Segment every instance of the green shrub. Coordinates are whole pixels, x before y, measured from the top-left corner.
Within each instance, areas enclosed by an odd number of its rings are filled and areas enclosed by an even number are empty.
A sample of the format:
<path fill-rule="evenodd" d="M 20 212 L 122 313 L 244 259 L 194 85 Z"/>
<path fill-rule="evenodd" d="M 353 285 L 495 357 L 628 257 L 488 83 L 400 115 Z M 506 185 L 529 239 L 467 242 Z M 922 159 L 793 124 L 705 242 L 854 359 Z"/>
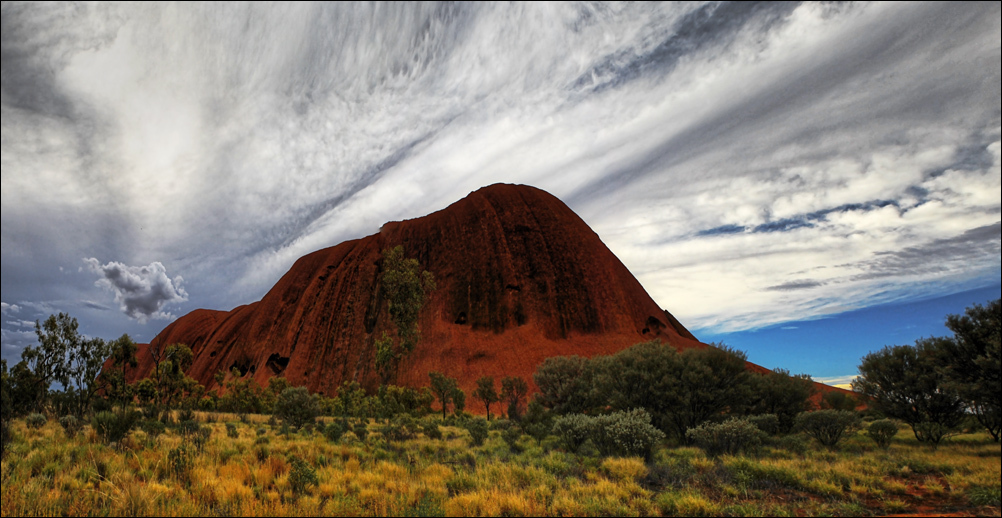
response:
<path fill-rule="evenodd" d="M 363 423 L 359 423 L 354 426 L 353 432 L 360 441 L 365 442 L 369 432 L 367 424 Z"/>
<path fill-rule="evenodd" d="M 781 431 L 781 425 L 780 418 L 776 415 L 770 414 L 747 417 L 747 421 L 763 432 L 771 436 L 779 435 Z"/>
<path fill-rule="evenodd" d="M 867 435 L 881 448 L 888 449 L 891 445 L 893 438 L 898 434 L 898 426 L 894 421 L 888 420 L 882 420 L 874 422 L 870 425 L 867 431 Z"/>
<path fill-rule="evenodd" d="M 4 420 L 0 424 L 0 458 L 5 457 L 6 454 L 12 439 L 10 427 L 8 421 Z"/>
<path fill-rule="evenodd" d="M 143 421 L 139 426 L 142 431 L 152 438 L 156 438 L 162 435 L 166 432 L 166 426 L 158 420 L 149 420 L 147 421 Z"/>
<path fill-rule="evenodd" d="M 593 437 L 593 441 L 602 456 L 637 457 L 651 458 L 655 446 L 660 442 L 665 440 L 665 434 L 651 425 L 651 417 L 644 409 L 638 409 L 627 412 L 618 412 L 613 414 L 600 416 L 595 420 L 595 433 Z"/>
<path fill-rule="evenodd" d="M 431 422 L 433 423 L 427 423 L 423 426 L 422 431 L 426 437 L 432 440 L 442 440 L 443 436 L 441 429 L 437 423 Z"/>
<path fill-rule="evenodd" d="M 260 436 L 255 441 L 255 445 L 261 446 L 265 445 L 269 445 L 271 441 L 268 437 Z"/>
<path fill-rule="evenodd" d="M 266 435 L 268 432 L 269 431 L 265 428 L 260 428 L 256 431 L 256 435 L 259 437 L 262 437 Z"/>
<path fill-rule="evenodd" d="M 283 391 L 274 405 L 275 415 L 286 424 L 298 430 L 309 424 L 314 423 L 320 414 L 320 409 L 318 399 L 312 396 L 304 386 L 297 388 L 290 388 Z"/>
<path fill-rule="evenodd" d="M 292 465 L 289 477 L 289 482 L 293 492 L 297 495 L 305 494 L 309 488 L 317 486 L 319 482 L 315 469 L 303 460 L 298 458 L 294 458 L 290 460 Z"/>
<path fill-rule="evenodd" d="M 74 416 L 67 416 L 60 419 L 59 422 L 67 437 L 71 439 L 75 437 L 79 434 L 83 427 L 82 423 Z"/>
<path fill-rule="evenodd" d="M 185 408 L 178 412 L 177 421 L 182 423 L 187 422 L 192 422 L 196 421 L 196 417 L 194 411 L 189 408 Z"/>
<path fill-rule="evenodd" d="M 749 420 L 745 419 L 732 419 L 723 423 L 708 423 L 687 432 L 687 438 L 711 456 L 734 455 L 754 449 L 761 445 L 765 436 L 764 432 Z"/>
<path fill-rule="evenodd" d="M 517 454 L 522 452 L 522 448 L 518 443 L 522 436 L 521 430 L 517 427 L 511 427 L 502 432 L 501 436 L 504 441 L 512 452 L 513 453 Z"/>
<path fill-rule="evenodd" d="M 801 413 L 796 419 L 796 428 L 806 433 L 828 448 L 834 449 L 842 440 L 856 431 L 861 423 L 858 413 L 842 410 L 824 410 L 822 411 Z"/>
<path fill-rule="evenodd" d="M 997 508 L 1002 507 L 1002 490 L 998 487 L 976 487 L 969 490 L 967 497 L 971 505 L 978 507 L 990 507 Z"/>
<path fill-rule="evenodd" d="M 483 446 L 489 435 L 488 426 L 487 422 L 482 419 L 475 419 L 466 424 L 466 428 L 471 437 L 472 446 L 479 447 Z"/>
<path fill-rule="evenodd" d="M 92 426 L 96 433 L 108 444 L 114 443 L 118 443 L 128 435 L 140 420 L 140 414 L 131 411 L 120 415 L 112 412 L 104 412 L 96 414 L 92 419 Z"/>
<path fill-rule="evenodd" d="M 327 425 L 323 432 L 326 439 L 331 442 L 334 443 L 338 442 L 349 430 L 349 425 L 347 421 L 342 419 L 339 419 Z"/>
<path fill-rule="evenodd" d="M 227 423 L 226 426 L 227 436 L 231 439 L 239 439 L 239 434 L 236 425 L 232 423 Z"/>
<path fill-rule="evenodd" d="M 30 414 L 26 419 L 26 426 L 30 429 L 37 430 L 43 428 L 48 422 L 47 418 L 43 415 L 38 413 Z"/>
<path fill-rule="evenodd" d="M 578 452 L 583 445 L 590 439 L 593 433 L 595 424 L 595 419 L 591 417 L 580 414 L 574 414 L 558 417 L 554 422 L 553 433 L 558 436 L 566 449 L 571 452 Z"/>
<path fill-rule="evenodd" d="M 180 483 L 185 484 L 190 483 L 190 473 L 194 466 L 194 454 L 187 446 L 183 445 L 172 450 L 168 455 L 167 463 L 170 474 Z"/>
<path fill-rule="evenodd" d="M 388 440 L 394 442 L 403 442 L 414 438 L 417 426 L 413 418 L 408 415 L 402 415 L 395 418 L 387 425 L 382 428 L 382 434 Z"/>

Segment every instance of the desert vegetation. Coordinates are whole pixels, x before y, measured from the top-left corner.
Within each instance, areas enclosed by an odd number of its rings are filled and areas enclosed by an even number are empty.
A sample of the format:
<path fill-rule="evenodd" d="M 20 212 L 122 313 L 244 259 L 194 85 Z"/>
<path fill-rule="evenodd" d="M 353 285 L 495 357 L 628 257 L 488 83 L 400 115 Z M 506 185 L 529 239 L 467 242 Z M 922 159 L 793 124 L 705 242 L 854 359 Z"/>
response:
<path fill-rule="evenodd" d="M 384 385 L 371 394 L 354 382 L 345 382 L 332 398 L 311 393 L 278 377 L 262 388 L 238 372 L 220 373 L 221 391 L 207 391 L 184 374 L 192 354 L 186 346 L 174 345 L 155 352 L 152 376 L 132 385 L 124 382 L 136 348 L 126 336 L 108 345 L 79 338 L 76 322 L 62 314 L 38 326 L 39 342 L 12 371 L 2 364 L 2 512 L 4 516 L 93 515 L 166 516 L 378 515 L 411 516 L 613 515 L 622 516 L 748 516 L 960 514 L 999 516 L 1001 451 L 998 440 L 998 392 L 984 393 L 998 380 L 999 303 L 949 319 L 955 337 L 924 340 L 913 347 L 890 348 L 863 358 L 856 389 L 865 396 L 815 394 L 810 377 L 780 372 L 757 374 L 745 369 L 744 354 L 722 346 L 679 352 L 664 342 L 644 343 L 608 357 L 551 358 L 533 376 L 540 393 L 530 396 L 526 379 L 482 377 L 473 396 L 489 414 L 487 419 L 466 413 L 466 394 L 446 375 L 432 372 L 425 390 Z M 110 360 L 108 369 L 94 369 L 95 358 L 74 351 L 97 344 Z"/>

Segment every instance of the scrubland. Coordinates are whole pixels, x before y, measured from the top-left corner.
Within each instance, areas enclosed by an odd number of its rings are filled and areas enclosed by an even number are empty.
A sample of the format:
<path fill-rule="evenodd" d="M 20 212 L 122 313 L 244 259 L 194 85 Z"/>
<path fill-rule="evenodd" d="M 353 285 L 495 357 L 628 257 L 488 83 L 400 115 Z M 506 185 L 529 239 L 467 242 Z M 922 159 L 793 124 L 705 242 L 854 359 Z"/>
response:
<path fill-rule="evenodd" d="M 587 448 L 576 454 L 564 452 L 554 436 L 540 442 L 524 435 L 513 449 L 495 428 L 482 447 L 474 447 L 466 430 L 440 421 L 442 437 L 434 440 L 422 434 L 395 443 L 382 435 L 379 423 L 371 422 L 364 442 L 350 431 L 334 443 L 318 432 L 291 433 L 266 424 L 263 417 L 252 417 L 242 424 L 233 414 L 198 414 L 208 432 L 198 441 L 170 429 L 156 436 L 137 430 L 117 444 L 105 445 L 89 426 L 72 438 L 54 421 L 32 430 L 21 420 L 13 424 L 14 442 L 2 465 L 2 516 L 662 516 L 858 516 L 909 515 L 1000 516 L 1000 446 L 984 434 L 957 436 L 937 449 L 919 443 L 903 428 L 886 452 L 861 434 L 850 438 L 833 452 L 801 435 L 773 439 L 750 455 L 710 458 L 698 449 L 663 446 L 650 458 L 603 458 Z"/>

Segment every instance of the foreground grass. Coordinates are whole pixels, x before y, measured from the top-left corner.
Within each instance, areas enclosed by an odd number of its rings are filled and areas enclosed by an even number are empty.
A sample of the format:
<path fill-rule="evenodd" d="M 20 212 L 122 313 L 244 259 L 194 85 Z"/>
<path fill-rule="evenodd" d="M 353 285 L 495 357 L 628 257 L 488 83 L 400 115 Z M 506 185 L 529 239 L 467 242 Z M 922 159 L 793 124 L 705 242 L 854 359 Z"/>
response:
<path fill-rule="evenodd" d="M 495 431 L 483 447 L 473 448 L 465 429 L 443 427 L 444 438 L 434 441 L 423 436 L 401 443 L 386 442 L 374 424 L 365 443 L 350 433 L 336 444 L 317 434 L 281 435 L 259 422 L 237 426 L 237 439 L 228 438 L 225 421 L 233 416 L 216 416 L 208 442 L 185 463 L 171 454 L 190 442 L 170 432 L 155 438 L 138 431 L 113 448 L 103 445 L 89 428 L 70 440 L 54 422 L 37 431 L 15 423 L 16 442 L 2 466 L 2 516 L 681 516 L 859 516 L 958 513 L 962 515 L 999 516 L 1000 447 L 983 435 L 963 436 L 936 450 L 919 445 L 902 432 L 890 451 L 879 450 L 865 437 L 852 438 L 839 452 L 825 451 L 800 436 L 782 439 L 752 456 L 712 459 L 695 449 L 661 449 L 648 464 L 639 459 L 608 459 L 562 452 L 553 439 L 539 444 L 525 436 L 516 455 Z M 297 485 L 303 464 L 316 475 L 315 484 Z"/>

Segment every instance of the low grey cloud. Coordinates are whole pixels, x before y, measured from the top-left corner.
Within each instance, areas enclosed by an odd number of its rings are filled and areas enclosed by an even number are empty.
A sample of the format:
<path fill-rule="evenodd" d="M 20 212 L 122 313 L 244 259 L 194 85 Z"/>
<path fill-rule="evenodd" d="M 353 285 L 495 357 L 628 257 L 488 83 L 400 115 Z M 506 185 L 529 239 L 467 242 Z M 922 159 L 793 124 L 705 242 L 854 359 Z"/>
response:
<path fill-rule="evenodd" d="M 825 284 L 815 281 L 794 281 L 766 288 L 767 291 L 778 291 L 782 292 L 787 291 L 795 291 L 812 289 L 823 286 Z"/>
<path fill-rule="evenodd" d="M 692 329 L 747 330 L 887 302 L 987 285 L 999 279 L 998 232 L 966 233 L 998 222 L 1002 117 L 998 2 L 976 3 L 959 10 L 945 3 L 403 3 L 67 3 L 3 2 L 0 239 L 3 299 L 16 302 L 33 318 L 47 315 L 26 303 L 80 311 L 110 336 L 172 314 L 164 308 L 188 299 L 200 307 L 228 309 L 259 299 L 300 256 L 376 232 L 384 222 L 423 216 L 491 183 L 526 183 L 552 192 L 586 220 L 656 299 Z M 149 264 L 154 258 L 185 274 L 187 292 L 151 265 L 144 274 L 127 264 Z M 96 261 L 83 272 L 64 274 L 82 257 L 113 257 L 114 282 Z M 128 319 L 95 296 L 94 271 Z"/>
<path fill-rule="evenodd" d="M 176 318 L 172 314 L 161 311 L 166 305 L 182 303 L 188 301 L 188 295 L 182 286 L 183 278 L 178 276 L 173 279 L 168 277 L 166 269 L 160 262 L 154 262 L 148 266 L 134 267 L 127 266 L 121 263 L 113 262 L 103 265 L 95 258 L 84 260 L 90 271 L 103 277 L 96 284 L 116 294 L 115 299 L 120 305 L 122 311 L 131 318 L 143 322 L 150 319 L 169 320 Z"/>

